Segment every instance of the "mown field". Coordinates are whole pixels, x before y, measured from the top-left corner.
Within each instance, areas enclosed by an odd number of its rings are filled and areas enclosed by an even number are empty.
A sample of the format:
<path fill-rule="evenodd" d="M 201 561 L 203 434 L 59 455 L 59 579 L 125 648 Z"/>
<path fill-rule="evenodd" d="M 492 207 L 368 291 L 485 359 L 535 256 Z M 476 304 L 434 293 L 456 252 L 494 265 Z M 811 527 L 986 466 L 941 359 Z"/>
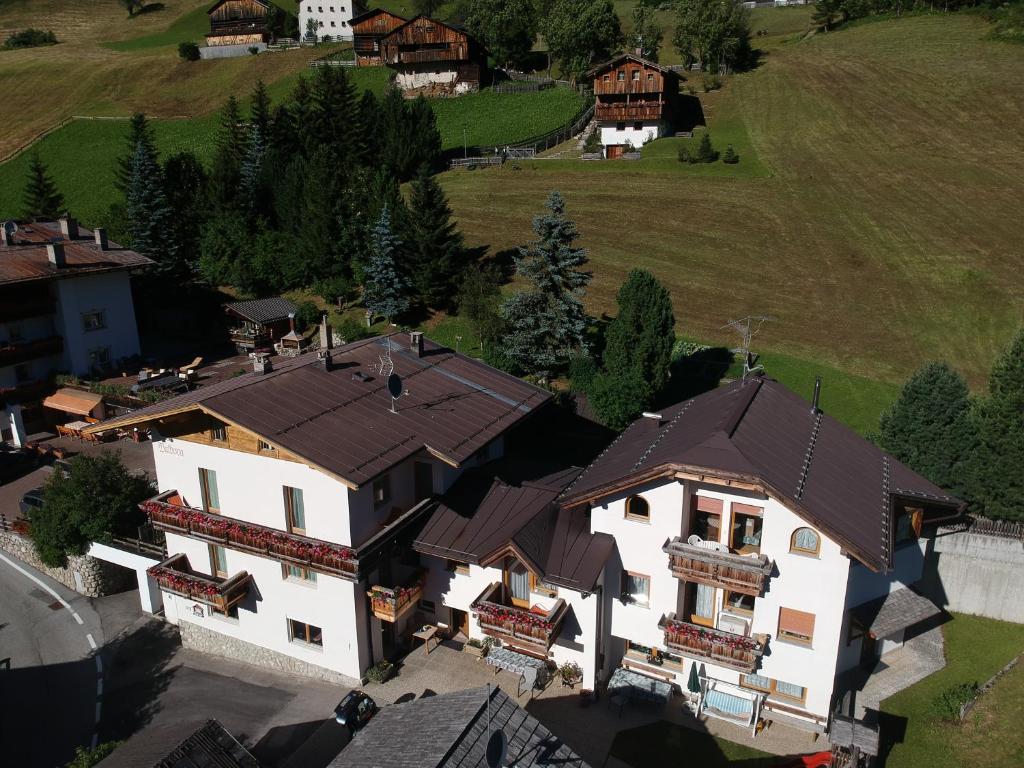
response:
<path fill-rule="evenodd" d="M 645 148 L 645 160 L 633 163 L 533 162 L 510 167 L 445 174 L 442 180 L 469 241 L 502 250 L 529 239 L 530 223 L 550 189 L 560 189 L 588 247 L 595 276 L 587 302 L 592 313 L 614 312 L 614 295 L 628 269 L 636 265 L 653 270 L 672 290 L 680 333 L 711 342 L 736 344 L 724 322 L 748 314 L 772 315 L 755 346 L 765 352 L 879 382 L 875 407 L 855 409 L 862 424 L 880 411 L 903 378 L 922 361 L 948 359 L 981 387 L 993 357 L 1024 317 L 1024 286 L 1018 266 L 1024 226 L 1018 213 L 1024 187 L 1024 148 L 1019 141 L 1024 115 L 1024 53 L 1020 47 L 988 41 L 988 27 L 977 17 L 949 15 L 881 22 L 802 40 L 776 39 L 755 71 L 732 78 L 722 90 L 701 96 L 711 136 L 741 135 L 729 125 L 739 121 L 750 143 L 732 177 L 729 169 L 694 170 L 663 157 L 657 142 Z M 764 175 L 743 172 L 751 159 L 763 167 Z M 948 51 L 958 51 L 953 70 Z"/>

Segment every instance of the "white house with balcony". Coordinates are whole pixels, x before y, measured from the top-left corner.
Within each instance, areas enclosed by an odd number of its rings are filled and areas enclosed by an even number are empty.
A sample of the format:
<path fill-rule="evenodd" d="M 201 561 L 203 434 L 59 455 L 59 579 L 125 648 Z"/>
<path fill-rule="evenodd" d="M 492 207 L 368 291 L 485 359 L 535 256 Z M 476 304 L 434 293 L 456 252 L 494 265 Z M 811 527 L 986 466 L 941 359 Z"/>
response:
<path fill-rule="evenodd" d="M 298 0 L 297 11 L 300 38 L 305 41 L 314 42 L 326 40 L 341 41 L 351 41 L 353 37 L 351 22 L 353 18 L 365 12 L 365 6 L 357 0 Z"/>

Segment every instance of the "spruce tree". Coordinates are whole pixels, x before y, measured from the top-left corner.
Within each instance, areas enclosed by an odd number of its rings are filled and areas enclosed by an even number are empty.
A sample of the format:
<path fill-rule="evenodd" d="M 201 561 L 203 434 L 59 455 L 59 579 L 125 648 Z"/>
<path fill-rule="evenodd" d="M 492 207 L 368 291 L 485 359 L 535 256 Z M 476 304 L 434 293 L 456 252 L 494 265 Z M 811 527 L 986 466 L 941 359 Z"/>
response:
<path fill-rule="evenodd" d="M 265 85 L 262 80 L 258 80 L 251 97 L 249 124 L 258 128 L 262 137 L 266 139 L 269 135 L 271 120 L 271 102 Z"/>
<path fill-rule="evenodd" d="M 63 213 L 65 204 L 64 197 L 55 184 L 37 151 L 34 151 L 30 159 L 28 177 L 23 197 L 23 217 L 34 221 L 41 220 L 56 219 Z"/>
<path fill-rule="evenodd" d="M 1020 503 L 1024 495 L 1024 377 L 1024 328 L 1020 328 L 1007 348 L 994 363 L 990 378 L 988 395 L 977 404 L 977 427 L 979 434 L 979 448 L 973 454 L 973 470 L 970 474 L 972 490 L 971 496 L 979 503 L 985 516 L 1001 519 L 1024 519 L 1024 506 Z"/>
<path fill-rule="evenodd" d="M 358 106 L 354 89 L 342 67 L 321 67 L 317 69 L 312 89 L 312 100 L 311 129 L 317 145 L 332 149 L 342 162 L 356 162 L 362 155 Z"/>
<path fill-rule="evenodd" d="M 896 401 L 882 414 L 877 441 L 881 447 L 907 466 L 951 493 L 962 495 L 966 490 L 964 481 L 968 462 L 976 443 L 969 391 L 966 381 L 947 364 L 936 362 L 924 365 L 906 381 Z"/>
<path fill-rule="evenodd" d="M 533 227 L 538 240 L 520 248 L 516 261 L 516 273 L 532 283 L 532 289 L 509 296 L 502 306 L 502 315 L 509 327 L 504 340 L 509 359 L 521 370 L 545 378 L 566 364 L 573 355 L 587 349 L 586 332 L 589 322 L 581 301 L 592 274 L 580 269 L 587 261 L 586 250 L 572 246 L 578 235 L 575 224 L 566 217 L 564 201 L 558 192 L 552 192 L 545 204 L 548 212 L 533 219 Z"/>
<path fill-rule="evenodd" d="M 263 168 L 265 149 L 263 134 L 258 123 L 253 123 L 250 128 L 250 133 L 248 145 L 240 166 L 239 183 L 239 199 L 242 211 L 249 216 L 254 218 L 260 215 L 265 205 L 265 196 L 263 192 Z"/>
<path fill-rule="evenodd" d="M 424 165 L 413 182 L 409 210 L 410 215 L 409 242 L 410 259 L 413 269 L 413 284 L 424 303 L 430 307 L 445 308 L 451 306 L 454 298 L 454 290 L 467 263 L 467 255 L 462 236 L 452 219 L 453 214 L 443 190 Z"/>
<path fill-rule="evenodd" d="M 398 262 L 401 244 L 392 229 L 389 211 L 386 204 L 371 234 L 369 258 L 364 268 L 364 286 L 363 299 L 367 314 L 367 326 L 371 325 L 375 316 L 384 316 L 389 323 L 409 308 L 409 285 L 401 270 Z"/>
<path fill-rule="evenodd" d="M 177 254 L 177 244 L 171 230 L 172 219 L 171 212 L 165 193 L 162 169 L 154 160 L 144 145 L 140 143 L 134 156 L 126 199 L 126 212 L 133 249 L 157 262 L 157 273 L 170 275 L 178 273 Z"/>
<path fill-rule="evenodd" d="M 157 156 L 153 131 L 144 113 L 134 113 L 130 119 L 129 128 L 124 154 L 118 159 L 118 166 L 116 171 L 115 186 L 121 193 L 126 194 L 130 180 L 132 163 L 138 146 L 142 144 L 150 155 L 155 160 Z"/>

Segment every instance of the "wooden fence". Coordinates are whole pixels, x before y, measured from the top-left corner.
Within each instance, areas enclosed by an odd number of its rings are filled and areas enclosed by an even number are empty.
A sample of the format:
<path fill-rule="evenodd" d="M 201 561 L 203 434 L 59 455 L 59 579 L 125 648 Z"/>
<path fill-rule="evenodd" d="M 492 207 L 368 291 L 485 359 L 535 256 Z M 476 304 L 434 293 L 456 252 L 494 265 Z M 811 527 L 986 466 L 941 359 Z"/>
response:
<path fill-rule="evenodd" d="M 1006 521 L 996 520 L 980 517 L 968 517 L 948 525 L 940 526 L 939 533 L 944 534 L 968 531 L 970 533 L 986 535 L 993 537 L 1024 541 L 1024 523 L 1015 521 Z"/>

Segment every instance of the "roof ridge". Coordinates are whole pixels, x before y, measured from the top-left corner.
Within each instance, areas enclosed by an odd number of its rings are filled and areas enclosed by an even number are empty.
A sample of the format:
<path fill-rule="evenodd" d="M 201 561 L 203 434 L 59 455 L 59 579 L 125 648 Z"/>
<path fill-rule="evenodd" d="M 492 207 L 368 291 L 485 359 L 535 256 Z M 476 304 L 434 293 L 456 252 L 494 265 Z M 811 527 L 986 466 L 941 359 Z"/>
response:
<path fill-rule="evenodd" d="M 637 470 L 672 429 L 686 412 L 693 400 L 693 398 L 685 402 L 683 406 L 679 411 L 659 433 L 655 439 L 645 451 L 631 469 L 631 471 Z"/>
<path fill-rule="evenodd" d="M 760 378 L 752 380 L 753 387 L 743 397 L 743 393 L 748 380 L 741 379 L 737 390 L 740 396 L 739 400 L 733 408 L 725 414 L 721 428 L 727 437 L 731 439 L 740 422 L 759 391 L 763 382 Z"/>
<path fill-rule="evenodd" d="M 804 492 L 806 483 L 818 436 L 823 418 L 823 412 L 817 409 L 808 445 L 802 465 L 800 476 L 797 483 L 795 498 L 800 501 Z"/>

